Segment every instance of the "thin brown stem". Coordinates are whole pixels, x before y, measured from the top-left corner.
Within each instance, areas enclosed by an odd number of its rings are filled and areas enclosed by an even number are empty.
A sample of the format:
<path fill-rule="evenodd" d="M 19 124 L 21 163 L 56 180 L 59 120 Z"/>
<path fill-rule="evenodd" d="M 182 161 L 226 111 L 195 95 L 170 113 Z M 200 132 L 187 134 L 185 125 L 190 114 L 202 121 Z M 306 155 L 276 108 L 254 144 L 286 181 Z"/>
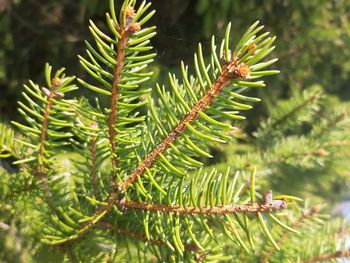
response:
<path fill-rule="evenodd" d="M 46 172 L 45 171 L 44 158 L 45 160 L 45 153 L 46 139 L 48 126 L 50 111 L 52 107 L 53 99 L 55 95 L 54 91 L 52 88 L 47 98 L 47 103 L 45 109 L 42 123 L 41 127 L 40 142 L 39 153 L 39 157 L 38 176 L 40 177 L 45 176 Z"/>
<path fill-rule="evenodd" d="M 96 167 L 97 157 L 96 153 L 97 149 L 96 140 L 97 139 L 96 136 L 92 136 L 91 139 L 90 151 L 91 155 L 91 175 L 93 191 L 95 196 L 98 196 L 97 177 L 97 171 Z"/>
<path fill-rule="evenodd" d="M 173 213 L 181 215 L 195 215 L 193 214 L 202 215 L 207 215 L 230 214 L 236 213 L 251 214 L 256 214 L 259 212 L 274 212 L 280 210 L 282 206 L 275 206 L 274 203 L 264 203 L 266 202 L 249 204 L 237 205 L 221 205 L 212 207 L 208 206 L 198 208 L 192 206 L 182 207 L 178 205 L 153 204 L 136 202 L 134 201 L 128 201 L 122 200 L 120 202 L 120 206 L 125 209 L 134 209 L 146 211 L 158 211 L 168 213 Z"/>
<path fill-rule="evenodd" d="M 113 186 L 117 178 L 117 173 L 116 169 L 118 164 L 116 149 L 117 149 L 116 140 L 117 133 L 116 130 L 116 119 L 118 114 L 118 110 L 117 105 L 119 98 L 120 94 L 119 87 L 122 77 L 122 71 L 124 67 L 125 63 L 126 49 L 129 37 L 133 34 L 141 29 L 140 25 L 137 23 L 132 23 L 132 19 L 135 14 L 133 8 L 127 8 L 126 15 L 126 19 L 125 24 L 122 24 L 118 30 L 120 37 L 118 41 L 117 48 L 116 65 L 114 70 L 111 97 L 111 106 L 109 117 L 109 139 L 111 147 L 112 159 L 112 167 L 113 171 L 112 178 Z"/>
<path fill-rule="evenodd" d="M 111 147 L 112 159 L 112 166 L 113 172 L 112 179 L 114 185 L 116 178 L 117 159 L 116 152 L 116 118 L 118 114 L 117 104 L 119 97 L 119 88 L 118 86 L 121 80 L 122 70 L 124 66 L 125 60 L 125 50 L 128 40 L 128 36 L 122 26 L 119 31 L 121 37 L 118 42 L 117 48 L 117 52 L 116 65 L 114 72 L 114 77 L 112 85 L 111 106 L 109 117 L 109 139 Z"/>
<path fill-rule="evenodd" d="M 126 189 L 132 185 L 137 179 L 139 177 L 143 175 L 147 168 L 151 167 L 157 160 L 159 158 L 160 154 L 164 154 L 168 149 L 171 144 L 175 142 L 186 129 L 188 124 L 192 124 L 199 116 L 200 113 L 205 111 L 208 106 L 212 103 L 215 98 L 224 88 L 230 84 L 232 80 L 239 78 L 246 78 L 249 74 L 249 70 L 248 66 L 243 63 L 239 64 L 238 62 L 238 58 L 235 58 L 229 63 L 223 69 L 220 75 L 217 79 L 207 91 L 201 98 L 193 107 L 189 112 L 187 112 L 181 120 L 163 140 L 153 149 L 130 175 L 119 185 L 119 189 Z"/>
<path fill-rule="evenodd" d="M 39 179 L 45 194 L 49 206 L 52 206 L 52 196 L 49 187 L 47 179 L 47 171 L 45 163 L 46 148 L 46 140 L 48 129 L 50 112 L 53 104 L 53 99 L 57 96 L 56 91 L 58 87 L 62 84 L 60 79 L 53 79 L 52 84 L 50 89 L 47 93 L 47 100 L 44 112 L 43 119 L 41 127 L 40 141 L 40 145 L 38 153 L 38 165 L 37 169 L 36 174 Z"/>
<path fill-rule="evenodd" d="M 313 263 L 326 261 L 330 261 L 334 260 L 338 258 L 350 258 L 350 250 L 346 250 L 348 251 L 337 251 L 333 253 L 324 255 L 317 256 L 312 258 L 301 261 L 299 262 L 304 263 Z"/>

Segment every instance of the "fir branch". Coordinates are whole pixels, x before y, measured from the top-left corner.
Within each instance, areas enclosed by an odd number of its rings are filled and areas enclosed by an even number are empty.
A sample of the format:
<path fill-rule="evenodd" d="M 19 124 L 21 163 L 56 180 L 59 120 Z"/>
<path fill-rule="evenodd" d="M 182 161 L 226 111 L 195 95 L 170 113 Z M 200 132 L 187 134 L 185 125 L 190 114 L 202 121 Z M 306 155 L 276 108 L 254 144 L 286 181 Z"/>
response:
<path fill-rule="evenodd" d="M 307 106 L 312 103 L 317 99 L 318 99 L 319 95 L 315 95 L 317 94 L 311 96 L 300 104 L 287 113 L 281 118 L 277 120 L 272 124 L 270 129 L 272 130 L 277 128 L 280 125 L 287 120 L 292 116 L 296 114 Z"/>
<path fill-rule="evenodd" d="M 317 139 L 321 137 L 326 133 L 333 129 L 336 125 L 345 119 L 346 115 L 346 113 L 344 112 L 342 112 L 333 119 L 332 120 L 328 120 L 328 122 L 319 133 L 315 135 Z"/>
<path fill-rule="evenodd" d="M 249 204 L 238 205 L 234 204 L 230 205 L 224 205 L 200 207 L 201 208 L 191 206 L 183 207 L 179 205 L 152 204 L 147 203 L 143 203 L 132 201 L 127 201 L 123 199 L 119 203 L 122 209 L 134 209 L 146 211 L 151 211 L 156 212 L 156 211 L 168 213 L 173 213 L 181 215 L 218 215 L 243 213 L 244 214 L 256 214 L 259 212 L 274 212 L 287 208 L 287 203 L 283 200 L 274 200 L 271 202 L 265 202 Z"/>
<path fill-rule="evenodd" d="M 275 38 L 268 38 L 262 41 L 261 48 L 258 52 L 250 56 L 244 50 L 248 47 L 244 45 L 250 37 L 255 38 L 254 34 L 260 31 L 262 27 L 256 28 L 258 22 L 255 22 L 242 38 L 240 43 L 237 48 L 235 55 L 231 57 L 228 47 L 229 39 L 229 26 L 227 30 L 227 35 L 225 39 L 225 52 L 226 56 L 225 63 L 221 66 L 213 81 L 207 80 L 207 87 L 202 86 L 204 94 L 200 95 L 201 97 L 196 100 L 195 104 L 182 113 L 181 119 L 174 126 L 170 132 L 164 134 L 163 140 L 148 153 L 144 159 L 140 158 L 139 164 L 123 181 L 113 186 L 107 198 L 93 214 L 88 219 L 83 221 L 84 222 L 76 232 L 68 237 L 58 240 L 48 241 L 42 241 L 53 245 L 57 245 L 78 240 L 91 230 L 101 219 L 111 212 L 112 208 L 125 198 L 126 192 L 145 172 L 149 168 L 157 161 L 159 157 L 163 156 L 172 144 L 179 139 L 182 134 L 186 131 L 187 127 L 195 122 L 199 117 L 214 101 L 214 100 L 232 81 L 241 79 L 244 80 L 249 79 L 251 71 L 255 74 L 257 70 L 261 69 L 275 62 L 276 60 L 255 64 L 271 52 L 275 47 L 270 47 Z M 273 211 L 281 208 L 272 208 L 270 204 L 263 204 L 262 207 L 255 208 L 255 212 L 264 211 Z M 260 82 L 254 82 L 238 81 L 238 85 L 246 86 L 263 86 L 264 84 Z M 130 24 L 130 28 L 124 30 L 130 34 L 140 29 L 137 25 Z M 274 206 L 285 208 L 286 202 L 279 200 L 272 200 L 278 202 L 271 204 Z M 255 40 L 260 40 L 268 34 L 263 34 Z M 249 208 L 237 208 L 247 212 Z M 109 138 L 115 136 L 114 130 Z M 126 5 L 124 13 L 129 10 Z M 279 73 L 273 70 L 273 74 Z M 91 86 L 84 84 L 89 88 L 93 87 Z M 106 91 L 102 94 L 109 94 Z M 96 91 L 96 86 L 92 88 Z M 152 15 L 152 12 L 147 18 Z M 112 124 L 115 124 L 112 119 Z M 198 71 L 198 64 L 196 68 Z"/>
<path fill-rule="evenodd" d="M 155 163 L 159 156 L 161 154 L 165 153 L 172 143 L 177 140 L 186 129 L 186 124 L 190 124 L 198 118 L 199 114 L 205 110 L 213 101 L 218 94 L 235 79 L 246 79 L 249 75 L 249 67 L 244 63 L 239 63 L 239 58 L 235 56 L 223 69 L 220 75 L 217 79 L 202 97 L 186 115 L 182 119 L 179 123 L 165 138 L 162 142 L 155 147 L 152 151 L 126 179 L 112 190 L 106 201 L 107 205 L 100 207 L 94 214 L 93 219 L 85 224 L 82 229 L 79 230 L 79 234 L 71 237 L 67 240 L 63 240 L 56 244 L 77 240 L 91 230 L 106 214 L 110 212 L 117 200 L 122 200 L 122 192 L 133 185 L 137 178 L 143 175 L 147 168 L 151 167 Z M 266 209 L 266 211 L 270 211 L 271 207 Z"/>
<path fill-rule="evenodd" d="M 280 158 L 275 159 L 268 162 L 268 165 L 284 162 L 289 159 L 291 158 L 306 157 L 312 156 L 313 157 L 324 157 L 328 155 L 327 151 L 325 149 L 321 148 L 315 151 L 307 152 L 291 153 L 291 154 L 283 156 Z"/>
<path fill-rule="evenodd" d="M 21 157 L 17 148 L 18 145 L 15 142 L 15 133 L 13 129 L 2 123 L 0 123 L 0 158 L 7 158 L 12 156 L 13 157 L 17 159 L 20 159 Z"/>
<path fill-rule="evenodd" d="M 322 255 L 314 257 L 301 261 L 299 262 L 304 263 L 311 263 L 327 261 L 332 261 L 341 258 L 350 258 L 350 250 L 345 250 L 347 251 L 337 251 L 333 253 L 329 254 Z"/>
<path fill-rule="evenodd" d="M 148 167 L 149 168 L 158 160 L 159 156 L 167 151 L 171 144 L 175 142 L 186 129 L 188 124 L 192 124 L 199 116 L 202 111 L 203 113 L 219 93 L 235 79 L 247 79 L 250 73 L 249 66 L 244 63 L 245 62 L 240 63 L 239 58 L 235 57 L 223 68 L 221 73 L 216 80 L 201 98 L 193 107 L 190 111 L 185 114 L 181 120 L 163 140 L 151 151 L 131 174 L 118 186 L 119 190 L 125 190 L 134 184 L 137 178 L 143 175 Z"/>
<path fill-rule="evenodd" d="M 61 83 L 61 79 L 57 78 L 53 78 L 51 86 L 49 89 L 43 88 L 44 93 L 47 95 L 47 100 L 43 117 L 42 126 L 41 124 L 40 142 L 38 161 L 39 164 L 36 173 L 39 179 L 46 196 L 47 201 L 50 207 L 52 205 L 52 195 L 49 188 L 47 174 L 46 176 L 45 155 L 46 140 L 48 129 L 50 112 L 52 108 L 53 104 L 53 99 L 60 96 L 56 91 L 60 87 Z"/>
<path fill-rule="evenodd" d="M 119 85 L 121 81 L 122 75 L 122 71 L 125 63 L 126 49 L 129 37 L 134 33 L 140 30 L 140 25 L 137 23 L 131 23 L 132 19 L 135 15 L 133 8 L 128 6 L 125 11 L 126 18 L 125 25 L 120 25 L 118 32 L 120 36 L 117 46 L 116 64 L 113 77 L 112 89 L 111 100 L 111 107 L 109 117 L 109 140 L 111 145 L 113 177 L 112 178 L 114 184 L 116 177 L 116 170 L 118 161 L 116 154 L 116 118 L 118 114 L 117 104 L 119 96 Z"/>
<path fill-rule="evenodd" d="M 98 196 L 98 187 L 97 182 L 98 184 L 97 177 L 97 147 L 96 142 L 97 138 L 96 135 L 92 135 L 90 140 L 90 144 L 91 162 L 91 175 L 93 191 L 95 196 Z M 97 123 L 93 123 L 92 126 L 96 126 L 98 125 Z"/>

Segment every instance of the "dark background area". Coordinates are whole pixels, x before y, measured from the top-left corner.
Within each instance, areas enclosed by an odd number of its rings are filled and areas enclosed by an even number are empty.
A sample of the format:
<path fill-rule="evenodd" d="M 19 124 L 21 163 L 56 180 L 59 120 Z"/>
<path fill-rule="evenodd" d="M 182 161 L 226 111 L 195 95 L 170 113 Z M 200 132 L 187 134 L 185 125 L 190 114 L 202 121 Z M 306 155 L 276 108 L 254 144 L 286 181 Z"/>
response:
<path fill-rule="evenodd" d="M 276 67 L 282 71 L 278 77 L 266 78 L 270 88 L 258 90 L 259 96 L 264 98 L 265 104 L 260 106 L 259 113 L 264 114 L 264 107 L 269 107 L 278 98 L 290 96 L 296 90 L 304 89 L 315 84 L 321 85 L 326 91 L 346 100 L 350 98 L 349 90 L 350 54 L 349 50 L 350 42 L 350 2 L 346 0 L 236 0 L 153 0 L 153 8 L 158 11 L 150 23 L 157 25 L 158 36 L 153 40 L 153 44 L 158 53 L 154 66 L 156 74 L 153 81 L 166 82 L 167 70 L 176 71 L 182 59 L 191 66 L 193 54 L 196 50 L 198 41 L 208 48 L 211 35 L 222 36 L 229 21 L 233 23 L 233 39 L 237 39 L 254 21 L 259 20 L 266 26 L 266 30 L 277 36 L 276 49 L 273 56 L 281 58 Z M 99 27 L 104 28 L 104 14 L 108 9 L 108 1 L 94 0 L 0 0 L 0 120 L 5 121 L 18 118 L 15 109 L 15 103 L 19 98 L 23 83 L 30 79 L 40 83 L 43 77 L 44 64 L 48 61 L 56 67 L 66 67 L 68 73 L 84 77 L 84 73 L 78 62 L 77 55 L 84 54 L 84 40 L 92 40 L 88 28 L 88 21 L 90 17 Z"/>

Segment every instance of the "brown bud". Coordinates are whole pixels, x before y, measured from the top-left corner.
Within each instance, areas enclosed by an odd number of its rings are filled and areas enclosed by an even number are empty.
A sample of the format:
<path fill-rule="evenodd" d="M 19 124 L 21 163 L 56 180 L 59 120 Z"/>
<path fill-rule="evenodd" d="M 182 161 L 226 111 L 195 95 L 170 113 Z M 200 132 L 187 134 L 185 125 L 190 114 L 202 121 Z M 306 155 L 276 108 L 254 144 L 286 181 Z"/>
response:
<path fill-rule="evenodd" d="M 54 78 L 52 81 L 52 83 L 56 88 L 61 85 L 62 81 L 60 78 Z"/>
<path fill-rule="evenodd" d="M 276 199 L 275 201 L 273 198 L 272 190 L 268 190 L 270 191 L 265 192 L 263 196 L 263 204 L 268 204 L 275 208 L 277 210 L 281 210 L 287 208 L 287 203 L 286 201 L 282 199 L 283 200 Z"/>
<path fill-rule="evenodd" d="M 127 27 L 126 32 L 130 34 L 133 34 L 141 30 L 141 27 L 139 23 L 133 23 L 131 24 Z"/>
<path fill-rule="evenodd" d="M 237 73 L 238 77 L 244 79 L 248 78 L 250 74 L 250 70 L 248 65 L 244 63 L 241 63 L 241 64 L 237 66 Z"/>
<path fill-rule="evenodd" d="M 133 7 L 129 6 L 127 6 L 125 12 L 127 18 L 134 18 L 135 16 L 135 11 Z"/>
<path fill-rule="evenodd" d="M 320 213 L 320 212 L 322 208 L 320 205 L 318 205 L 314 207 L 308 212 L 312 215 L 314 215 Z"/>
<path fill-rule="evenodd" d="M 247 52 L 253 52 L 251 53 L 255 54 L 256 47 L 257 47 L 255 43 L 250 44 L 248 45 Z"/>
<path fill-rule="evenodd" d="M 319 157 L 324 157 L 328 155 L 327 151 L 323 149 L 319 149 L 319 150 L 315 152 L 315 155 Z"/>
<path fill-rule="evenodd" d="M 248 65 L 244 63 L 239 63 L 241 64 L 237 65 L 234 63 L 232 64 L 231 64 L 229 69 L 229 73 L 231 73 L 233 78 L 238 78 L 245 79 L 249 78 L 250 74 L 250 70 Z"/>
<path fill-rule="evenodd" d="M 270 191 L 265 192 L 263 196 L 263 203 L 271 203 L 273 199 L 273 197 L 272 190 L 268 190 Z"/>

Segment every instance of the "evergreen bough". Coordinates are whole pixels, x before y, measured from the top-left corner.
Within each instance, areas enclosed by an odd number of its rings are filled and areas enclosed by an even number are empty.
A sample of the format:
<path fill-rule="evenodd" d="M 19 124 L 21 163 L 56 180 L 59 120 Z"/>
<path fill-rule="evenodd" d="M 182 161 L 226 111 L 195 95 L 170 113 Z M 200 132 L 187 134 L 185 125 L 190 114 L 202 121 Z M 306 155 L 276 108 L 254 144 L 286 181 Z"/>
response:
<path fill-rule="evenodd" d="M 271 170 L 276 163 L 288 162 L 289 158 L 310 156 L 300 166 L 313 165 L 314 157 L 325 157 L 325 150 L 315 145 L 315 152 L 310 145 L 318 138 L 324 138 L 320 145 L 331 145 L 323 135 L 328 134 L 328 123 L 321 123 L 309 132 L 314 139 L 297 137 L 310 153 L 297 155 L 288 142 L 291 135 L 287 128 L 311 119 L 317 108 L 307 109 L 308 104 L 320 99 L 319 90 L 314 90 L 288 105 L 272 114 L 256 133 L 257 142 L 246 156 L 233 152 L 228 162 L 213 168 L 204 166 L 212 156 L 210 149 L 219 143 L 228 143 L 229 147 L 237 147 L 232 139 L 239 133 L 238 122 L 244 120 L 241 111 L 249 110 L 259 99 L 246 95 L 253 88 L 266 86 L 260 78 L 280 72 L 267 68 L 278 60 L 267 58 L 273 50 L 275 37 L 270 37 L 256 21 L 232 48 L 230 37 L 231 23 L 227 27 L 224 39 L 218 42 L 212 37 L 209 54 L 205 56 L 201 43 L 194 57 L 194 74 L 181 62 L 181 79 L 170 73 L 168 86 L 157 85 L 154 89 L 147 88 L 147 82 L 152 75 L 149 65 L 155 57 L 150 41 L 155 35 L 155 28 L 145 26 L 155 12 L 149 10 L 151 4 L 144 1 L 136 6 L 136 0 L 125 0 L 118 15 L 115 10 L 114 1 L 110 0 L 110 12 L 105 15 L 110 33 L 104 33 L 90 20 L 90 28 L 95 44 L 87 43 L 86 56 L 79 56 L 81 65 L 91 77 L 85 80 L 65 75 L 63 68 L 55 71 L 47 64 L 45 69 L 46 85 L 40 85 L 31 81 L 24 86 L 23 101 L 18 103 L 18 109 L 26 123 L 12 122 L 22 133 L 16 137 L 13 129 L 1 123 L 0 158 L 15 158 L 18 170 L 10 174 L 1 168 L 1 210 L 14 216 L 19 229 L 23 229 L 23 236 L 33 261 L 110 262 L 132 261 L 187 262 L 249 261 L 254 262 L 315 262 L 350 256 L 344 241 L 348 229 L 341 220 L 325 223 L 327 216 L 320 214 L 321 206 L 298 205 L 299 198 L 288 195 L 274 195 L 259 176 L 257 168 Z M 78 89 L 77 83 L 95 93 L 95 100 L 69 99 L 69 93 Z M 109 107 L 101 107 L 100 98 L 110 100 Z M 280 153 L 284 146 L 291 152 L 287 156 Z M 294 116 L 303 111 L 302 121 Z M 334 233 L 334 239 L 320 237 Z M 342 113 L 339 122 L 348 118 Z"/>

